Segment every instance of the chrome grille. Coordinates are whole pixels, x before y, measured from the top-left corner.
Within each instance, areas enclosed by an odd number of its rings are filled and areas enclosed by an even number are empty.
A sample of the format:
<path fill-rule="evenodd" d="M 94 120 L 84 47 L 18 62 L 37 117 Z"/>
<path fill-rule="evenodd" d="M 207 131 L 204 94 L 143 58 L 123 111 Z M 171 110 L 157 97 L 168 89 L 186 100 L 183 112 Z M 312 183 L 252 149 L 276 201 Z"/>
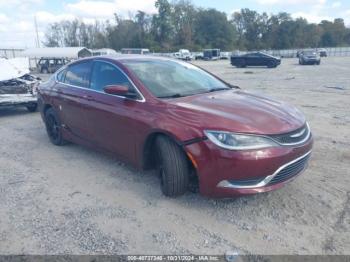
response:
<path fill-rule="evenodd" d="M 291 145 L 300 144 L 305 142 L 309 139 L 310 135 L 310 130 L 308 124 L 305 124 L 305 125 L 298 129 L 284 134 L 274 135 L 270 135 L 271 138 L 280 144 L 285 145 Z"/>
<path fill-rule="evenodd" d="M 287 180 L 295 176 L 305 169 L 305 167 L 306 167 L 311 154 L 309 154 L 304 157 L 293 163 L 285 167 L 276 174 L 273 178 L 267 185 L 271 185 L 279 183 Z"/>

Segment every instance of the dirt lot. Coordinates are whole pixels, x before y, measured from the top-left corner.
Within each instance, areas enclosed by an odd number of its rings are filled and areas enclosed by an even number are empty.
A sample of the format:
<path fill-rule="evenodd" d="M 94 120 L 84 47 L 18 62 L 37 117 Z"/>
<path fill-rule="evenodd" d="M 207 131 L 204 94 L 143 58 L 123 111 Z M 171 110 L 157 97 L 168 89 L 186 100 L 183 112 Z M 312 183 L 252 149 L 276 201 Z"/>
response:
<path fill-rule="evenodd" d="M 350 58 L 323 58 L 321 66 L 298 66 L 295 59 L 283 60 L 281 66 L 276 69 L 254 68 L 237 69 L 230 66 L 228 61 L 208 62 L 195 62 L 230 82 L 250 91 L 262 93 L 279 98 L 296 105 L 306 114 L 315 137 L 315 145 L 309 169 L 301 176 L 279 191 L 231 200 L 213 200 L 191 193 L 176 199 L 164 198 L 160 192 L 158 179 L 153 172 L 140 172 L 108 156 L 73 144 L 61 147 L 51 145 L 46 135 L 43 124 L 38 113 L 32 114 L 20 109 L 0 109 L 0 254 L 60 254 L 64 253 L 83 254 L 119 253 L 126 254 L 168 254 L 173 253 L 222 254 L 228 251 L 258 254 L 350 254 Z"/>

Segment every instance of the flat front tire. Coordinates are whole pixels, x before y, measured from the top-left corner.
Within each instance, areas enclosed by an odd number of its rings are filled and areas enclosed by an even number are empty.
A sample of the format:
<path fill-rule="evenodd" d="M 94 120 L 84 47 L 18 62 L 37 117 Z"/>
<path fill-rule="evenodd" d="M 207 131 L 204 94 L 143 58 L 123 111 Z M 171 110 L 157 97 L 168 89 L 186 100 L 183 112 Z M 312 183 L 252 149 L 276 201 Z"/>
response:
<path fill-rule="evenodd" d="M 156 138 L 157 161 L 157 165 L 159 174 L 161 179 L 161 187 L 163 194 L 169 197 L 174 197 L 179 196 L 183 194 L 188 190 L 189 184 L 189 165 L 185 154 L 179 146 L 172 140 L 165 136 L 160 136 Z"/>
<path fill-rule="evenodd" d="M 66 140 L 63 139 L 61 128 L 61 124 L 60 122 L 57 114 L 53 108 L 50 108 L 46 110 L 45 115 L 45 122 L 47 133 L 51 142 L 55 145 L 60 146 L 66 144 Z"/>

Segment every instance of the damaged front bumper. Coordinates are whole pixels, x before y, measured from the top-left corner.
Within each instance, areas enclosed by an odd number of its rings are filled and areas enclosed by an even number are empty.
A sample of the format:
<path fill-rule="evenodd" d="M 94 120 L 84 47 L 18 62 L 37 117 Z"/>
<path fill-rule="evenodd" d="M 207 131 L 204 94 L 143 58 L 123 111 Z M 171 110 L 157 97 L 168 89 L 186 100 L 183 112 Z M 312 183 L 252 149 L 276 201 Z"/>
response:
<path fill-rule="evenodd" d="M 37 104 L 37 88 L 40 83 L 40 80 L 34 76 L 28 74 L 18 78 L 12 79 L 4 81 L 0 81 L 0 106 L 33 106 Z"/>
<path fill-rule="evenodd" d="M 37 99 L 36 95 L 30 94 L 0 94 L 0 106 L 25 106 L 35 104 L 37 103 Z"/>

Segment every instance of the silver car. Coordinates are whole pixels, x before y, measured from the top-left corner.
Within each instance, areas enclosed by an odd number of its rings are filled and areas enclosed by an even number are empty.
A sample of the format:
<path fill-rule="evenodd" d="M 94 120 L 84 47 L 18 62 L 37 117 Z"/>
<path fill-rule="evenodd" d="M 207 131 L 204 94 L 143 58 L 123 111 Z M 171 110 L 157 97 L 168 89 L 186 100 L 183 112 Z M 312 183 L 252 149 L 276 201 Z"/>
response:
<path fill-rule="evenodd" d="M 321 59 L 318 52 L 314 51 L 302 51 L 299 55 L 299 64 L 302 65 L 311 64 L 316 65 L 320 65 Z"/>

